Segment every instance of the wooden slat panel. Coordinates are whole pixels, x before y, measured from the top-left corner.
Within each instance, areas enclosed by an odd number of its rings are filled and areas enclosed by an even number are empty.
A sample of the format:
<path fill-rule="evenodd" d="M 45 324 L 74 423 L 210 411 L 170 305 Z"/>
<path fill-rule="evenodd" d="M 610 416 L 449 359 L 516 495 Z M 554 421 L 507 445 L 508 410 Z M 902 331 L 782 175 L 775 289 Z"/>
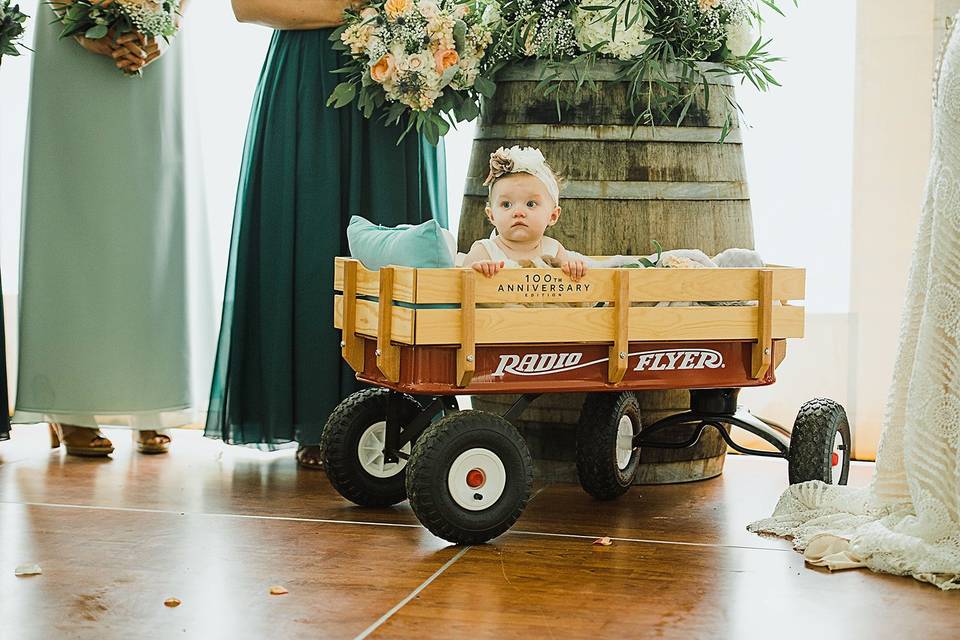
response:
<path fill-rule="evenodd" d="M 414 303 L 414 294 L 417 270 L 407 267 L 393 267 L 395 271 L 394 282 L 394 300 L 410 303 Z M 358 263 L 358 295 L 377 297 L 379 293 L 380 280 L 378 272 L 369 270 Z M 339 292 L 343 291 L 343 280 L 344 264 L 350 259 L 337 256 L 335 260 L 335 267 L 334 290 Z"/>
<path fill-rule="evenodd" d="M 630 284 L 634 269 L 621 269 L 616 275 L 616 296 L 614 310 L 614 341 L 609 351 L 608 359 L 608 383 L 617 384 L 623 379 L 627 368 L 627 354 L 629 347 L 629 325 L 630 311 L 629 294 Z"/>
<path fill-rule="evenodd" d="M 581 281 L 579 291 L 573 282 L 558 269 L 506 269 L 493 278 L 478 278 L 476 284 L 477 304 L 487 304 L 614 301 L 615 297 L 615 276 L 618 269 L 594 269 Z M 687 301 L 729 301 L 758 299 L 757 280 L 760 269 L 637 269 L 631 279 L 630 299 L 634 302 Z M 417 304 L 459 304 L 461 292 L 459 269 L 422 269 L 417 272 Z M 805 270 L 789 268 L 771 268 L 774 272 L 773 295 L 774 300 L 802 300 L 805 293 Z M 541 289 L 562 280 L 562 286 L 573 285 L 575 289 L 550 298 L 551 292 Z M 511 292 L 508 287 L 523 288 Z M 548 276 L 552 280 L 549 284 L 544 282 Z"/>
<path fill-rule="evenodd" d="M 522 308 L 476 309 L 476 343 L 481 344 L 576 342 L 592 342 L 611 343 L 614 338 L 614 307 L 601 308 Z M 676 340 L 756 340 L 758 327 L 757 306 L 747 307 L 712 307 L 662 308 L 634 307 L 629 310 L 629 341 Z M 417 344 L 459 344 L 460 338 L 459 309 L 417 310 L 416 321 Z M 785 306 L 773 308 L 772 331 L 773 338 L 803 338 L 804 322 L 804 307 Z"/>
<path fill-rule="evenodd" d="M 395 306 L 392 315 L 392 341 L 404 344 L 413 344 L 414 310 Z M 365 300 L 357 300 L 357 324 L 356 333 L 373 338 L 377 337 L 379 307 L 378 303 Z M 342 327 L 343 296 L 336 294 L 334 302 L 334 325 L 337 329 Z"/>
<path fill-rule="evenodd" d="M 463 293 L 463 300 L 459 316 L 461 322 L 460 331 L 459 348 L 457 354 L 457 386 L 466 387 L 470 382 L 475 371 L 476 350 L 475 345 L 475 328 L 476 310 L 475 297 L 476 281 L 480 276 L 471 269 L 463 269 L 461 273 L 461 289 Z"/>
<path fill-rule="evenodd" d="M 772 310 L 773 300 L 772 295 L 773 275 L 772 271 L 764 270 L 759 274 L 758 327 L 758 342 L 753 346 L 752 355 L 752 377 L 757 380 L 764 376 L 772 363 Z"/>
<path fill-rule="evenodd" d="M 390 337 L 392 333 L 392 314 L 394 294 L 395 268 L 391 267 L 385 267 L 379 270 L 380 283 L 378 309 L 378 332 L 376 356 L 377 365 L 381 372 L 392 382 L 398 382 L 400 375 L 400 352 L 399 347 L 393 345 Z"/>
<path fill-rule="evenodd" d="M 358 275 L 359 265 L 355 260 L 344 264 L 344 275 L 343 316 L 341 342 L 341 354 L 344 360 L 356 371 L 362 370 L 363 364 L 363 341 L 357 335 L 357 323 L 358 319 L 357 304 Z"/>

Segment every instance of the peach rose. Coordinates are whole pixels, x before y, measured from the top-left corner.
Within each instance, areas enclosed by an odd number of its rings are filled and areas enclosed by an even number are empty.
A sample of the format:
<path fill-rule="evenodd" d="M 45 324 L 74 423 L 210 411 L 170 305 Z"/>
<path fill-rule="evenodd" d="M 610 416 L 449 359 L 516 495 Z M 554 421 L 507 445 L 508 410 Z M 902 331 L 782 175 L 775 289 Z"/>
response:
<path fill-rule="evenodd" d="M 442 74 L 446 70 L 459 62 L 459 55 L 454 49 L 442 49 L 435 52 L 434 57 L 437 73 Z"/>
<path fill-rule="evenodd" d="M 413 0 L 387 0 L 384 6 L 384 10 L 388 17 L 395 19 L 413 10 Z"/>
<path fill-rule="evenodd" d="M 381 57 L 371 68 L 371 78 L 378 83 L 382 84 L 392 78 L 395 68 L 394 60 L 392 55 L 388 53 Z"/>

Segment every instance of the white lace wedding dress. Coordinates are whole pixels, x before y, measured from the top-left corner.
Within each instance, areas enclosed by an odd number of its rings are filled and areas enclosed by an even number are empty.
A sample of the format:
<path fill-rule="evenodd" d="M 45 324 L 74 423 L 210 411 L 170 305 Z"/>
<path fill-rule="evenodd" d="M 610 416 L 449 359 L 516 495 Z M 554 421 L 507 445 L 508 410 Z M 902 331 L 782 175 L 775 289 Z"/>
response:
<path fill-rule="evenodd" d="M 808 561 L 835 569 L 864 566 L 876 571 L 913 577 L 945 589 L 960 589 L 960 29 L 954 29 L 947 40 L 935 89 L 933 153 L 902 321 L 898 354 L 874 476 L 870 487 L 857 489 L 812 482 L 792 486 L 779 501 L 772 517 L 750 524 L 749 530 L 793 538 L 795 548 L 803 550 Z"/>

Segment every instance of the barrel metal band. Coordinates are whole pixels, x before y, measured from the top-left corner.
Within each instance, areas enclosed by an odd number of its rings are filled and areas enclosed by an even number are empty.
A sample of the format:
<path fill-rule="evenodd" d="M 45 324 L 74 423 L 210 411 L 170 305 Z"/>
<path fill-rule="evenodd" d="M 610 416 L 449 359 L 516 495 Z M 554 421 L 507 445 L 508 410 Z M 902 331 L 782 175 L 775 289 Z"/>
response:
<path fill-rule="evenodd" d="M 735 181 L 711 182 L 658 182 L 636 181 L 572 181 L 565 182 L 561 195 L 561 199 L 604 199 L 627 200 L 749 200 L 749 193 L 746 183 Z M 483 185 L 483 178 L 467 178 L 464 195 L 488 197 L 488 188 Z"/>
<path fill-rule="evenodd" d="M 659 127 L 619 125 L 513 124 L 505 125 L 480 125 L 476 130 L 475 139 L 513 141 L 517 140 L 584 141 L 637 141 L 675 143 L 704 143 L 717 144 L 721 137 L 722 129 L 718 127 L 683 127 L 665 126 Z M 733 128 L 725 140 L 725 144 L 742 144 L 742 136 L 739 128 Z"/>

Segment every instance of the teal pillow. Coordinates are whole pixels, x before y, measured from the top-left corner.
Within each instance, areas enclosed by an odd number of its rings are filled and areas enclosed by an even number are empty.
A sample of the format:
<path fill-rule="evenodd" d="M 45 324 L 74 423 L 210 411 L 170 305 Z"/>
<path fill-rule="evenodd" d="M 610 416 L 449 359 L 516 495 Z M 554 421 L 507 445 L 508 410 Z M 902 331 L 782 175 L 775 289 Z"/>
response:
<path fill-rule="evenodd" d="M 453 237 L 434 220 L 417 225 L 401 225 L 397 227 L 386 227 L 375 224 L 359 216 L 352 216 L 347 229 L 347 235 L 350 252 L 352 257 L 359 260 L 367 269 L 376 270 L 389 265 L 419 268 L 453 268 L 455 254 L 450 245 Z"/>

